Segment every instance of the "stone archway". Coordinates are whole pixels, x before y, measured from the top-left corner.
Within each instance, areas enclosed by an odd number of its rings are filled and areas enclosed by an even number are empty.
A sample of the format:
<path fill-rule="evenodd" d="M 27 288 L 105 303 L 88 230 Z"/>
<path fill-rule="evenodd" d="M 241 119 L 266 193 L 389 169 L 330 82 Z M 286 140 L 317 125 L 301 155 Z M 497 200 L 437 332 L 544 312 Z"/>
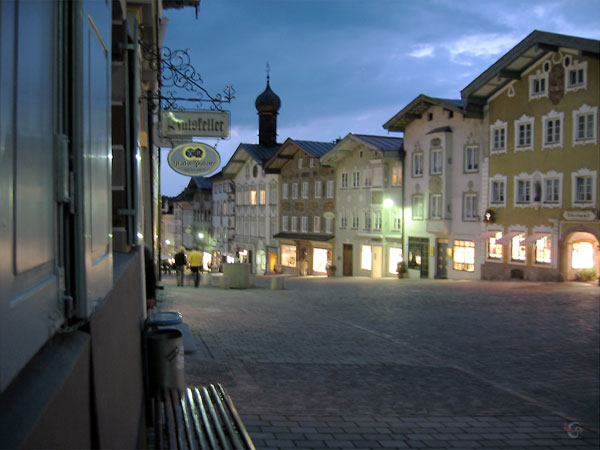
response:
<path fill-rule="evenodd" d="M 566 236 L 563 246 L 563 275 L 564 279 L 570 281 L 580 279 L 582 273 L 588 272 L 595 269 L 596 277 L 600 276 L 600 240 L 595 234 L 586 230 L 579 229 L 571 232 Z"/>

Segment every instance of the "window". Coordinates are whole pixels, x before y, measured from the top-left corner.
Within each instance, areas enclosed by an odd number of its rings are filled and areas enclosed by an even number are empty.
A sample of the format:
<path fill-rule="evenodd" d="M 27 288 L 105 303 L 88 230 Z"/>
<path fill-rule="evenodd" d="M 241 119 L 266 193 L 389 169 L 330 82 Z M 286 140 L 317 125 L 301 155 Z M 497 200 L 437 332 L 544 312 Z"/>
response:
<path fill-rule="evenodd" d="M 353 176 L 352 187 L 355 188 L 359 188 L 360 186 L 360 173 L 359 171 L 355 171 L 353 172 Z"/>
<path fill-rule="evenodd" d="M 438 219 L 442 218 L 442 194 L 430 194 L 430 210 L 429 219 Z"/>
<path fill-rule="evenodd" d="M 548 73 L 540 71 L 538 73 L 529 77 L 530 82 L 530 86 L 529 99 L 536 99 L 546 97 L 548 96 Z"/>
<path fill-rule="evenodd" d="M 304 199 L 308 199 L 309 197 L 309 183 L 307 182 L 302 182 L 302 198 Z"/>
<path fill-rule="evenodd" d="M 464 171 L 468 173 L 478 172 L 479 154 L 479 146 L 468 146 L 465 148 L 464 159 Z"/>
<path fill-rule="evenodd" d="M 345 229 L 347 226 L 347 213 L 344 211 L 342 211 L 340 215 L 340 227 L 341 229 Z"/>
<path fill-rule="evenodd" d="M 255 188 L 250 191 L 250 204 L 253 205 L 257 205 L 257 192 Z"/>
<path fill-rule="evenodd" d="M 585 104 L 577 110 L 573 111 L 573 145 L 597 144 L 597 139 L 596 131 L 597 125 L 597 112 L 598 108 L 597 106 L 591 107 Z"/>
<path fill-rule="evenodd" d="M 488 238 L 488 243 L 487 247 L 488 253 L 488 258 L 494 260 L 502 260 L 503 252 L 503 248 L 502 244 L 498 244 L 495 242 L 502 237 L 502 232 L 498 231 L 494 236 Z"/>
<path fill-rule="evenodd" d="M 288 199 L 289 197 L 289 184 L 287 183 L 283 183 L 282 186 L 282 199 Z"/>
<path fill-rule="evenodd" d="M 281 244 L 281 265 L 289 267 L 296 267 L 296 246 Z"/>
<path fill-rule="evenodd" d="M 507 127 L 507 123 L 497 120 L 491 127 L 491 133 L 490 140 L 492 144 L 491 147 L 491 153 L 502 153 L 507 151 L 506 143 Z"/>
<path fill-rule="evenodd" d="M 402 185 L 402 166 L 396 166 L 392 167 L 392 186 L 398 186 Z"/>
<path fill-rule="evenodd" d="M 515 151 L 533 150 L 533 145 L 534 119 L 535 118 L 523 115 L 519 120 L 515 121 Z"/>
<path fill-rule="evenodd" d="M 305 233 L 308 232 L 308 217 L 306 216 L 302 216 L 301 219 L 301 231 Z"/>
<path fill-rule="evenodd" d="M 342 173 L 341 176 L 341 189 L 347 189 L 348 187 L 348 173 Z"/>
<path fill-rule="evenodd" d="M 364 175 L 363 186 L 366 187 L 371 187 L 372 185 L 373 174 L 373 170 L 369 168 L 364 170 Z"/>
<path fill-rule="evenodd" d="M 365 211 L 364 214 L 364 230 L 370 230 L 371 228 L 371 215 L 370 211 Z"/>
<path fill-rule="evenodd" d="M 536 240 L 535 245 L 535 262 L 538 263 L 551 264 L 551 241 L 550 236 L 546 235 Z"/>
<path fill-rule="evenodd" d="M 550 172 L 549 174 L 545 175 L 542 184 L 542 202 L 544 206 L 560 206 L 561 202 L 562 182 L 562 175 L 555 172 Z"/>
<path fill-rule="evenodd" d="M 309 168 L 314 168 L 315 166 L 315 158 L 310 158 L 309 161 Z"/>
<path fill-rule="evenodd" d="M 587 88 L 587 61 L 579 62 L 572 60 L 570 56 L 567 56 L 564 61 L 566 71 L 565 84 L 565 88 L 566 92 L 575 91 Z"/>
<path fill-rule="evenodd" d="M 596 180 L 597 172 L 586 169 L 582 169 L 572 174 L 572 201 L 574 206 L 581 207 L 594 207 L 596 200 L 595 195 L 596 187 Z"/>
<path fill-rule="evenodd" d="M 325 219 L 325 232 L 329 234 L 332 234 L 333 232 L 333 219 L 329 218 Z"/>
<path fill-rule="evenodd" d="M 562 128 L 564 113 L 559 113 L 553 110 L 550 113 L 542 117 L 543 123 L 543 149 L 550 148 L 562 147 L 563 143 L 563 135 Z"/>
<path fill-rule="evenodd" d="M 442 174 L 443 166 L 443 153 L 441 149 L 432 149 L 430 154 L 431 158 L 431 174 Z"/>
<path fill-rule="evenodd" d="M 399 263 L 403 262 L 403 257 L 402 248 L 396 247 L 389 247 L 389 263 L 388 270 L 390 274 L 396 274 L 397 268 Z"/>
<path fill-rule="evenodd" d="M 315 181 L 315 197 L 316 199 L 320 199 L 322 196 L 322 181 Z"/>
<path fill-rule="evenodd" d="M 464 193 L 463 210 L 463 220 L 468 221 L 474 221 L 478 220 L 478 195 L 475 193 Z"/>
<path fill-rule="evenodd" d="M 423 153 L 413 153 L 412 158 L 412 173 L 413 177 L 418 177 L 423 176 Z"/>
<path fill-rule="evenodd" d="M 296 216 L 292 216 L 291 219 L 291 231 L 293 232 L 297 232 L 298 230 L 298 217 Z"/>
<path fill-rule="evenodd" d="M 393 209 L 390 214 L 391 219 L 391 227 L 392 231 L 399 231 L 401 230 L 402 210 L 398 209 Z"/>
<path fill-rule="evenodd" d="M 531 201 L 531 180 L 527 179 L 519 179 L 515 178 L 515 184 L 516 188 L 515 195 L 515 203 L 518 207 L 518 205 L 528 205 Z"/>
<path fill-rule="evenodd" d="M 299 156 L 301 157 L 298 157 L 297 161 L 297 165 L 298 169 L 303 169 L 303 157 Z"/>
<path fill-rule="evenodd" d="M 496 177 L 490 181 L 490 205 L 497 206 L 505 206 L 505 201 L 506 177 Z"/>
<path fill-rule="evenodd" d="M 373 214 L 373 222 L 372 222 L 374 231 L 375 230 L 381 230 L 382 228 L 382 212 L 380 211 L 374 211 Z"/>
<path fill-rule="evenodd" d="M 526 259 L 526 247 L 523 243 L 524 239 L 524 233 L 519 233 L 511 239 L 511 261 L 517 261 L 524 262 Z"/>
<path fill-rule="evenodd" d="M 352 229 L 358 229 L 359 227 L 359 217 L 358 213 L 354 212 L 353 211 L 352 222 Z"/>
<path fill-rule="evenodd" d="M 327 192 L 326 194 L 328 199 L 330 199 L 334 198 L 334 181 L 332 180 L 328 180 L 327 183 L 326 188 L 327 186 Z"/>
<path fill-rule="evenodd" d="M 594 267 L 594 246 L 592 242 L 586 241 L 579 241 L 573 243 L 572 247 L 571 258 L 571 267 L 574 269 L 589 269 Z"/>
<path fill-rule="evenodd" d="M 313 219 L 313 232 L 316 233 L 320 233 L 321 231 L 321 217 L 319 216 L 314 216 Z"/>
<path fill-rule="evenodd" d="M 298 183 L 292 183 L 292 187 L 291 196 L 292 199 L 297 199 L 298 197 Z"/>
<path fill-rule="evenodd" d="M 474 272 L 475 264 L 475 246 L 473 241 L 455 240 L 453 250 L 453 269 L 460 271 Z"/>
<path fill-rule="evenodd" d="M 277 184 L 272 184 L 270 187 L 270 196 L 269 203 L 273 205 L 277 204 Z"/>
<path fill-rule="evenodd" d="M 266 203 L 266 191 L 264 186 L 260 188 L 259 195 L 259 204 L 261 205 L 265 205 Z"/>
<path fill-rule="evenodd" d="M 282 216 L 282 231 L 286 232 L 289 231 L 289 216 L 285 215 L 286 216 Z"/>
<path fill-rule="evenodd" d="M 366 270 L 372 270 L 372 249 L 370 245 L 361 245 L 361 269 Z"/>
<path fill-rule="evenodd" d="M 421 194 L 417 194 L 412 196 L 412 220 L 422 220 L 423 218 L 424 210 L 423 212 L 424 207 L 423 202 L 423 195 Z"/>

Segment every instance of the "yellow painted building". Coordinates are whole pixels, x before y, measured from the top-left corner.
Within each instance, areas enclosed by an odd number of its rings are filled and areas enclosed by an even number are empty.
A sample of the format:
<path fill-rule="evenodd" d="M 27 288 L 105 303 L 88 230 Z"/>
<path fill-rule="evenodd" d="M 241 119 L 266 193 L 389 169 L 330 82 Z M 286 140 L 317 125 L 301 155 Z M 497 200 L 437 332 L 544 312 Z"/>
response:
<path fill-rule="evenodd" d="M 485 152 L 489 160 L 489 170 L 482 181 L 483 201 L 487 203 L 485 232 L 479 238 L 485 242 L 485 261 L 481 269 L 482 279 L 571 280 L 598 276 L 600 268 L 600 188 L 599 184 L 600 158 L 598 111 L 600 100 L 600 41 L 534 31 L 464 89 L 461 94 L 471 117 L 481 117 L 489 131 L 489 145 Z"/>

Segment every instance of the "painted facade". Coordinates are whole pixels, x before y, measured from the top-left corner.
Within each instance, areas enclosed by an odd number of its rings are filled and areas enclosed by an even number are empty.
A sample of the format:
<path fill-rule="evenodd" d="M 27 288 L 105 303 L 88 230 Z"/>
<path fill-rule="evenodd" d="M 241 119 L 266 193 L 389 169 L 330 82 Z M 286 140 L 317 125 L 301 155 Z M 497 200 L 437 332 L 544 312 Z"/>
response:
<path fill-rule="evenodd" d="M 485 279 L 571 280 L 580 278 L 582 273 L 600 270 L 600 254 L 599 185 L 600 157 L 598 117 L 600 80 L 599 69 L 600 42 L 596 41 L 535 31 L 463 90 L 463 98 L 485 115 L 489 145 L 489 168 L 483 183 L 490 219 L 484 235 L 486 246 L 481 276 Z"/>
<path fill-rule="evenodd" d="M 270 260 L 268 269 L 272 271 L 293 273 L 301 275 L 323 275 L 332 264 L 334 247 L 333 242 L 335 216 L 335 173 L 333 168 L 321 166 L 319 158 L 333 147 L 334 143 L 295 140 L 288 138 L 269 162 L 264 166 L 267 172 L 280 174 L 279 183 L 280 213 L 279 222 L 279 230 L 274 236 L 279 242 L 280 256 L 278 264 L 274 259 Z"/>
<path fill-rule="evenodd" d="M 212 212 L 212 223 L 211 232 L 215 246 L 212 263 L 217 268 L 223 263 L 234 261 L 235 251 L 232 244 L 235 236 L 235 185 L 233 181 L 224 177 L 221 172 L 209 178 L 212 183 L 212 199 L 213 203 Z"/>
<path fill-rule="evenodd" d="M 336 202 L 335 225 L 335 256 L 336 276 L 368 276 L 376 278 L 396 276 L 396 267 L 402 256 L 402 218 L 403 204 L 402 200 L 403 176 L 403 138 L 362 135 L 349 133 L 321 158 L 321 165 L 335 168 L 335 196 Z"/>
<path fill-rule="evenodd" d="M 387 130 L 404 132 L 405 172 L 404 246 L 410 277 L 465 279 L 479 279 L 482 259 L 477 251 L 477 237 L 481 234 L 482 203 L 481 198 L 481 176 L 486 167 L 485 153 L 486 142 L 481 119 L 466 119 L 462 100 L 449 100 L 420 95 L 384 125 Z"/>

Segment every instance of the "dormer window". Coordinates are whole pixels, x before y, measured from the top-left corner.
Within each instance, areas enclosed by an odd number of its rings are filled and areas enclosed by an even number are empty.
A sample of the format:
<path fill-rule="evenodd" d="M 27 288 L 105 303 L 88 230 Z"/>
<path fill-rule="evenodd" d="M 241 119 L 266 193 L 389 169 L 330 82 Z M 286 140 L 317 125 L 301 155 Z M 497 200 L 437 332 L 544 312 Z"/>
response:
<path fill-rule="evenodd" d="M 587 88 L 587 61 L 577 62 L 579 61 L 572 60 L 570 56 L 567 56 L 564 61 L 565 71 L 566 71 L 565 82 L 565 88 L 566 92 L 574 91 Z"/>

